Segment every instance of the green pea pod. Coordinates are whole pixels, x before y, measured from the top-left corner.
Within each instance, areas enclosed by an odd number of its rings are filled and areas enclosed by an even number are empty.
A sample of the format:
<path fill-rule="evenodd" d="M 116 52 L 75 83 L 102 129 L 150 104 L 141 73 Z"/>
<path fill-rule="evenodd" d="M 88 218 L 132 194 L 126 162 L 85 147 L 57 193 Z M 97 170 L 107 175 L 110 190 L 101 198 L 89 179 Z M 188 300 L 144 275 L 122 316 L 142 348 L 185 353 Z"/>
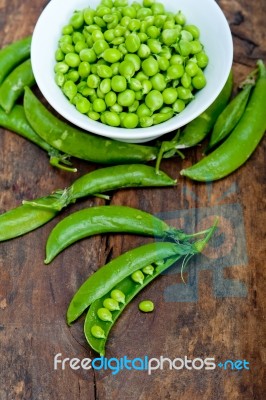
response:
<path fill-rule="evenodd" d="M 65 207 L 74 202 L 79 198 L 91 195 L 97 196 L 99 192 L 103 192 L 117 189 L 121 187 L 169 186 L 174 186 L 177 182 L 163 173 L 156 174 L 155 169 L 149 166 L 136 164 L 138 165 L 113 166 L 100 169 L 89 173 L 77 179 L 70 187 L 63 190 L 58 190 L 50 196 L 39 198 L 35 200 L 23 201 L 23 205 L 0 215 L 0 227 L 2 234 L 0 241 L 11 239 L 40 227 L 51 219 L 56 215 Z M 13 228 L 17 223 L 17 229 Z"/>
<path fill-rule="evenodd" d="M 211 130 L 221 112 L 223 111 L 227 104 L 230 98 L 232 92 L 233 84 L 233 76 L 231 71 L 224 87 L 221 92 L 213 103 L 199 116 L 186 125 L 184 129 L 181 133 L 179 138 L 178 143 L 179 148 L 185 148 L 194 146 L 202 141 Z"/>
<path fill-rule="evenodd" d="M 110 164 L 121 163 L 144 162 L 155 159 L 159 150 L 155 147 L 125 143 L 108 139 L 82 131 L 71 126 L 60 120 L 50 113 L 34 95 L 29 88 L 25 87 L 24 107 L 27 118 L 30 124 L 40 137 L 52 146 L 60 151 L 64 152 L 78 158 L 97 163 Z"/>
<path fill-rule="evenodd" d="M 23 106 L 19 105 L 15 105 L 9 114 L 5 112 L 0 108 L 0 126 L 1 126 L 14 132 L 29 140 L 47 152 L 50 157 L 50 164 L 61 169 L 69 171 L 76 172 L 76 169 L 65 165 L 65 164 L 69 165 L 68 155 L 62 154 L 57 150 L 44 141 L 40 136 L 35 133 L 35 132 L 29 124 L 26 118 Z"/>
<path fill-rule="evenodd" d="M 13 43 L 5 47 L 0 50 L 0 85 L 5 78 L 12 70 L 15 67 L 30 56 L 31 36 L 24 38 Z"/>
<path fill-rule="evenodd" d="M 219 116 L 213 128 L 209 143 L 204 153 L 207 154 L 230 134 L 242 116 L 245 110 L 250 94 L 253 84 L 248 84 L 243 88 L 226 107 Z"/>
<path fill-rule="evenodd" d="M 172 257 L 186 255 L 191 249 L 191 245 L 186 243 L 186 245 L 167 242 L 157 242 L 153 243 L 149 243 L 129 251 L 121 255 L 100 268 L 85 281 L 75 294 L 71 301 L 67 311 L 67 321 L 69 325 L 76 320 L 86 309 L 90 305 L 96 300 L 102 297 L 115 287 L 118 283 L 136 271 L 148 265 L 165 260 Z"/>
<path fill-rule="evenodd" d="M 110 298 L 111 294 L 109 292 L 102 297 L 94 301 L 91 305 L 86 315 L 84 326 L 84 331 L 86 339 L 91 348 L 103 356 L 105 355 L 105 348 L 109 333 L 117 320 L 126 307 L 138 293 L 159 275 L 168 268 L 170 267 L 183 256 L 179 255 L 175 257 L 172 257 L 156 266 L 155 266 L 153 275 L 146 275 L 142 285 L 135 282 L 129 277 L 127 277 L 116 285 L 113 289 L 121 290 L 125 295 L 125 303 L 120 305 L 120 309 L 112 312 L 112 322 L 106 322 L 101 320 L 97 315 L 97 311 L 102 305 L 105 299 Z M 104 338 L 96 338 L 92 333 L 92 326 L 98 326 L 104 331 Z"/>
<path fill-rule="evenodd" d="M 35 83 L 35 78 L 32 69 L 31 64 L 31 60 L 29 59 L 21 63 L 16 68 L 11 71 L 2 83 L 0 87 L 0 106 L 8 113 L 10 112 L 16 101 L 24 92 L 24 86 L 33 86 Z"/>
<path fill-rule="evenodd" d="M 266 127 L 265 111 L 266 97 L 266 69 L 263 62 L 259 59 L 258 63 L 259 69 L 259 76 L 254 89 L 249 100 L 245 111 L 242 117 L 228 138 L 215 150 L 196 164 L 179 172 L 184 176 L 197 181 L 212 181 L 220 179 L 232 173 L 246 162 L 258 145 L 264 134 Z"/>
<path fill-rule="evenodd" d="M 31 206 L 26 205 L 22 205 L 7 212 L 0 215 L 0 242 L 16 237 L 20 236 L 33 230 L 43 225 L 52 219 L 57 215 L 58 211 L 53 210 L 48 208 L 35 208 Z M 40 202 L 44 204 L 48 205 L 54 202 L 53 196 L 48 196 L 48 197 L 36 199 L 36 203 Z"/>
<path fill-rule="evenodd" d="M 59 222 L 53 229 L 48 238 L 46 245 L 46 256 L 45 263 L 48 264 L 62 251 L 69 246 L 79 240 L 93 235 L 107 233 L 127 233 L 138 234 L 146 236 L 159 237 L 163 239 L 170 238 L 181 240 L 187 236 L 181 231 L 168 225 L 160 219 L 146 212 L 126 206 L 99 206 L 84 209 L 71 214 Z"/>

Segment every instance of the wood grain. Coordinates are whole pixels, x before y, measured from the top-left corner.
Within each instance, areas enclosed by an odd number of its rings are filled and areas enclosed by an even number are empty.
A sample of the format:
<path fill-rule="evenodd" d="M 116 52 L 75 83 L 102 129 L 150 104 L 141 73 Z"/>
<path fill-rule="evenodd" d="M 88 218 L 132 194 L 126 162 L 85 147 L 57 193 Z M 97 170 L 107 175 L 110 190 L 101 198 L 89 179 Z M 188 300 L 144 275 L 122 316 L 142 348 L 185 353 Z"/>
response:
<path fill-rule="evenodd" d="M 234 371 L 217 369 L 213 370 L 158 370 L 149 375 L 144 371 L 122 371 L 115 376 L 109 371 L 54 370 L 53 361 L 56 353 L 62 353 L 62 357 L 92 358 L 96 356 L 86 344 L 82 329 L 82 319 L 69 329 L 65 322 L 65 312 L 72 295 L 85 278 L 111 257 L 151 240 L 130 235 L 99 236 L 84 240 L 66 250 L 49 267 L 43 264 L 45 243 L 50 230 L 58 221 L 71 212 L 88 206 L 104 204 L 104 200 L 89 198 L 78 202 L 45 226 L 22 237 L 0 244 L 0 400 L 89 400 L 147 400 L 151 399 L 186 400 L 248 400 L 265 398 L 265 377 L 262 372 L 265 361 L 265 241 L 265 140 L 254 153 L 246 165 L 227 178 L 212 184 L 199 184 L 180 178 L 177 188 L 122 190 L 113 193 L 111 203 L 136 207 L 161 216 L 174 225 L 193 231 L 209 224 L 214 215 L 220 215 L 222 222 L 220 229 L 205 255 L 191 262 L 185 276 L 188 285 L 182 284 L 178 269 L 162 276 L 140 294 L 123 314 L 111 333 L 107 349 L 107 357 L 159 357 L 180 358 L 214 357 L 216 361 L 244 359 L 250 363 L 250 370 Z M 0 213 L 20 205 L 22 199 L 29 199 L 47 194 L 56 189 L 68 186 L 74 179 L 73 175 L 51 168 L 45 153 L 34 145 L 6 130 L 0 128 Z M 235 86 L 253 69 L 258 58 L 266 59 L 265 36 L 265 2 L 261 0 L 254 2 L 246 0 L 220 0 L 219 4 L 229 21 L 234 41 L 234 70 Z M 31 33 L 38 17 L 47 2 L 43 0 L 0 0 L 0 46 L 5 45 Z M 183 162 L 178 158 L 163 161 L 162 169 L 175 178 L 182 168 L 195 162 L 201 155 L 201 148 L 186 151 L 186 158 Z M 138 311 L 137 303 L 146 298 L 154 300 L 156 313 L 144 315 Z M 75 160 L 80 175 L 99 166 Z"/>

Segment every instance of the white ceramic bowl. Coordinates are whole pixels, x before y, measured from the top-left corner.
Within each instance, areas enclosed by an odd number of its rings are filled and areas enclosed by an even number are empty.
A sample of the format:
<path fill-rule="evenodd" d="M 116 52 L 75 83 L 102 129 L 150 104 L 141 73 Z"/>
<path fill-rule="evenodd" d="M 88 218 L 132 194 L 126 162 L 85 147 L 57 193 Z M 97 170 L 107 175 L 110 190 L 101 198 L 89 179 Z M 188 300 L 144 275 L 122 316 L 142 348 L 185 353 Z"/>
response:
<path fill-rule="evenodd" d="M 160 0 L 165 6 L 166 10 L 176 12 L 180 10 L 184 13 L 187 19 L 187 23 L 194 24 L 200 29 L 201 34 L 200 39 L 209 57 L 209 63 L 205 70 L 207 84 L 195 97 L 191 103 L 180 114 L 161 124 L 146 128 L 140 128 L 130 129 L 111 127 L 91 119 L 77 111 L 64 95 L 54 80 L 55 51 L 57 49 L 62 27 L 67 24 L 74 11 L 88 7 L 95 8 L 101 0 L 51 0 L 43 11 L 38 20 L 33 33 L 31 53 L 32 65 L 37 84 L 45 98 L 56 111 L 73 124 L 87 131 L 110 138 L 123 141 L 139 143 L 149 141 L 183 126 L 201 114 L 215 99 L 223 88 L 232 66 L 233 52 L 232 36 L 226 19 L 222 11 L 214 0 Z"/>

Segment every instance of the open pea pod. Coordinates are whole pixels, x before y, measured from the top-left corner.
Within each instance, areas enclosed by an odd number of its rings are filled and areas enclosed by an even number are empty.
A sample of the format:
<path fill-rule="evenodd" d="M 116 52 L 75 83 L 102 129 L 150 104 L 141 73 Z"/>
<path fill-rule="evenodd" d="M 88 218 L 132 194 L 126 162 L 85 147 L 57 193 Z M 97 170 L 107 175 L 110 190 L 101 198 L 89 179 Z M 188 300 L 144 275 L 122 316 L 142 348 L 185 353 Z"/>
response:
<path fill-rule="evenodd" d="M 107 299 L 112 298 L 112 291 L 109 292 L 105 295 L 92 303 L 86 315 L 84 326 L 84 333 L 87 341 L 91 348 L 103 356 L 105 355 L 105 348 L 109 333 L 117 320 L 126 307 L 140 291 L 165 270 L 170 267 L 183 256 L 179 255 L 157 264 L 159 265 L 154 265 L 154 270 L 153 274 L 149 275 L 146 274 L 142 284 L 133 281 L 131 277 L 127 277 L 116 285 L 112 290 L 118 290 L 122 292 L 125 297 L 124 302 L 119 304 L 119 310 L 112 311 L 112 321 L 104 321 L 99 318 L 97 313 L 100 308 L 104 307 L 103 303 Z M 98 333 L 97 338 L 94 332 L 95 328 Z"/>

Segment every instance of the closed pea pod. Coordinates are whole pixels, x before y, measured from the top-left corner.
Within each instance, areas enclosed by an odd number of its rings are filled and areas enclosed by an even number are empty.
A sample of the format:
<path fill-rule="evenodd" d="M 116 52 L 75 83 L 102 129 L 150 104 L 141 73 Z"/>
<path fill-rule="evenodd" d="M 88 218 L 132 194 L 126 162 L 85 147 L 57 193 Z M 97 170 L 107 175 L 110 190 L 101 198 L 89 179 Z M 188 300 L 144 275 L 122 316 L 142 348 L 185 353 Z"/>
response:
<path fill-rule="evenodd" d="M 8 45 L 0 50 L 0 85 L 5 78 L 11 71 L 15 67 L 30 56 L 31 36 L 27 36 L 29 37 L 24 38 L 13 43 Z"/>
<path fill-rule="evenodd" d="M 103 233 L 114 233 L 121 232 L 137 234 L 147 236 L 153 236 L 163 238 L 174 238 L 177 240 L 184 238 L 183 232 L 169 226 L 163 221 L 156 217 L 150 214 L 140 210 L 124 206 L 100 206 L 98 207 L 93 207 L 78 211 L 65 218 L 54 227 L 48 238 L 46 246 L 46 256 L 45 263 L 48 264 L 63 250 L 77 241 L 90 236 Z"/>
<path fill-rule="evenodd" d="M 35 84 L 35 80 L 31 66 L 31 61 L 28 59 L 15 68 L 5 79 L 0 87 L 0 106 L 8 113 L 10 112 L 16 101 L 24 92 L 24 86 L 32 86 Z"/>
<path fill-rule="evenodd" d="M 259 77 L 243 115 L 228 138 L 215 150 L 192 167 L 182 170 L 180 174 L 198 181 L 211 181 L 223 178 L 231 173 L 244 164 L 256 148 L 263 136 L 266 128 L 265 117 L 266 87 L 266 70 L 265 66 L 261 60 L 258 61 L 259 71 Z"/>

